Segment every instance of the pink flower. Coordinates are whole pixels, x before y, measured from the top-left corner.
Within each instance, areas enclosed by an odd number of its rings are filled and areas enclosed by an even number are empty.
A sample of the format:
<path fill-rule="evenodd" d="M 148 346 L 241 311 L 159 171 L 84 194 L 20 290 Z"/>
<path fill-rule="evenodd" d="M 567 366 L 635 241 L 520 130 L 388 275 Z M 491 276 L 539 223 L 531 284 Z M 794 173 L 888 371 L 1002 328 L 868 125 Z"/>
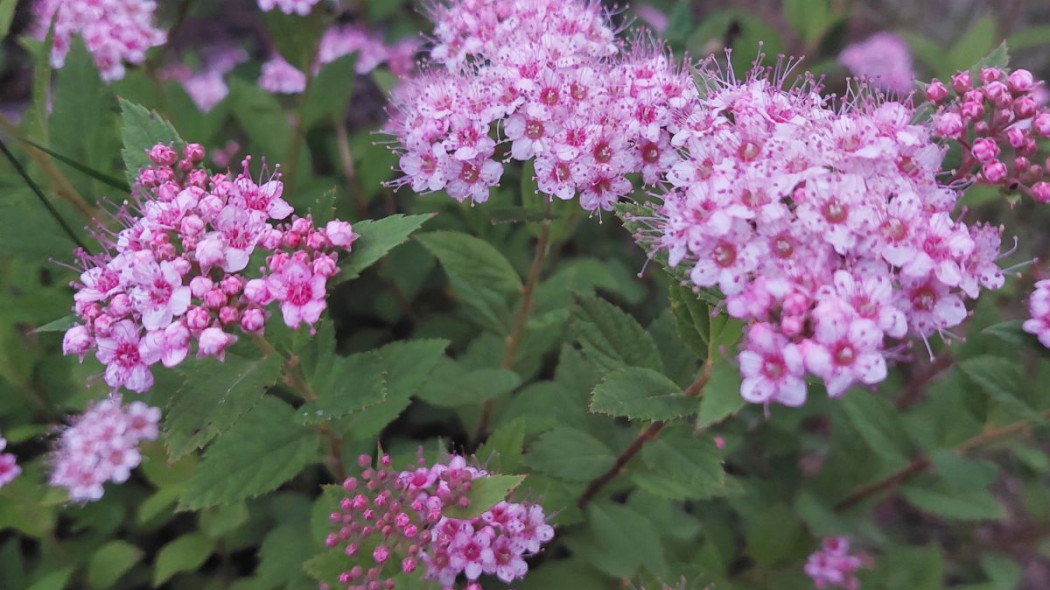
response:
<path fill-rule="evenodd" d="M 303 92 L 306 86 L 306 75 L 297 69 L 278 55 L 269 61 L 263 64 L 259 84 L 265 90 L 272 93 L 285 94 L 295 94 Z"/>
<path fill-rule="evenodd" d="M 502 174 L 503 166 L 497 162 L 480 157 L 477 159 L 450 164 L 451 169 L 455 172 L 455 176 L 450 179 L 446 190 L 450 196 L 460 201 L 470 198 L 476 203 L 482 203 L 488 200 L 490 187 L 497 185 Z"/>
<path fill-rule="evenodd" d="M 805 368 L 802 355 L 797 346 L 770 326 L 760 323 L 748 327 L 746 344 L 742 348 L 738 358 L 743 379 L 741 390 L 742 397 L 750 403 L 768 403 L 774 401 L 790 406 L 798 406 L 805 402 L 807 388 L 804 380 Z"/>
<path fill-rule="evenodd" d="M 1028 307 L 1030 314 L 1030 318 L 1026 320 L 1023 325 L 1024 331 L 1036 336 L 1043 346 L 1050 348 L 1050 280 L 1041 280 L 1035 284 L 1035 288 L 1028 301 Z"/>
<path fill-rule="evenodd" d="M 122 320 L 114 325 L 109 335 L 96 337 L 98 350 L 96 355 L 99 361 L 106 365 L 105 380 L 114 390 L 123 387 L 138 393 L 143 393 L 152 387 L 153 379 L 149 366 L 159 361 L 159 351 L 150 346 L 146 341 L 141 339 L 139 329 L 132 320 Z"/>
<path fill-rule="evenodd" d="M 21 474 L 21 469 L 18 465 L 16 456 L 9 453 L 0 454 L 0 489 L 16 478 Z M 0 451 L 6 450 L 7 441 L 0 435 Z"/>
<path fill-rule="evenodd" d="M 831 587 L 839 587 L 845 590 L 858 590 L 860 585 L 854 573 L 861 567 L 861 560 L 857 557 L 849 554 L 850 542 L 846 537 L 833 537 L 824 539 L 819 550 L 810 555 L 804 569 L 806 575 L 813 579 L 814 585 L 821 590 Z"/>
<path fill-rule="evenodd" d="M 159 263 L 145 262 L 131 267 L 127 270 L 133 283 L 128 292 L 137 311 L 141 314 L 142 324 L 147 330 L 156 330 L 165 328 L 171 323 L 174 317 L 183 315 L 189 307 L 191 298 L 190 287 L 182 285 L 182 277 L 171 262 L 163 261 Z"/>
<path fill-rule="evenodd" d="M 321 0 L 258 0 L 258 4 L 261 10 L 266 11 L 270 11 L 277 8 L 286 14 L 296 14 L 300 16 L 305 16 L 309 14 L 313 7 Z"/>
<path fill-rule="evenodd" d="M 65 333 L 63 340 L 63 355 L 76 354 L 82 363 L 88 351 L 94 346 L 94 342 L 88 329 L 85 326 L 79 325 L 71 328 Z"/>
<path fill-rule="evenodd" d="M 268 287 L 270 292 L 280 304 L 285 324 L 292 329 L 297 328 L 302 321 L 313 326 L 319 319 L 321 312 L 326 308 L 325 297 L 326 277 L 313 274 L 308 266 L 296 260 L 288 261 L 278 272 L 270 276 Z"/>
<path fill-rule="evenodd" d="M 887 370 L 885 360 L 880 351 L 883 335 L 875 323 L 866 319 L 854 319 L 827 304 L 820 304 L 814 314 L 817 319 L 815 339 L 804 342 L 802 350 L 807 369 L 823 379 L 830 397 L 839 397 L 855 382 L 874 384 L 885 379 Z"/>
<path fill-rule="evenodd" d="M 219 359 L 220 361 L 224 359 L 225 350 L 236 341 L 236 337 L 226 333 L 221 328 L 215 327 L 209 327 L 201 332 L 198 342 L 199 346 L 198 356 L 202 357 L 209 356 L 213 356 Z"/>
<path fill-rule="evenodd" d="M 347 222 L 339 220 L 334 220 L 327 223 L 325 229 L 325 234 L 332 245 L 343 248 L 349 249 L 354 240 L 358 237 L 352 230 L 351 224 Z"/>

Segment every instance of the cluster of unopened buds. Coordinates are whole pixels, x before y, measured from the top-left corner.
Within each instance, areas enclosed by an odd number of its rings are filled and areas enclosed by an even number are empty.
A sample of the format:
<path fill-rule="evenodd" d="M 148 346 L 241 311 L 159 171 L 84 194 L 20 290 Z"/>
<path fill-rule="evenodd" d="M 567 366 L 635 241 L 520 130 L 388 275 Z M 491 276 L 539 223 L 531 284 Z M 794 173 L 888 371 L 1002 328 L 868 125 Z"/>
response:
<path fill-rule="evenodd" d="M 0 487 L 7 485 L 21 474 L 21 469 L 17 463 L 17 457 L 10 453 L 0 453 Z M 7 441 L 4 437 L 0 436 L 0 452 L 4 451 L 7 446 Z"/>
<path fill-rule="evenodd" d="M 50 61 L 54 67 L 61 68 L 76 36 L 81 37 L 92 55 L 103 80 L 110 81 L 122 79 L 125 74 L 125 63 L 140 64 L 145 61 L 147 49 L 166 43 L 167 33 L 155 27 L 153 22 L 157 4 L 152 0 L 34 0 L 35 23 L 33 32 L 38 39 L 44 40 L 54 20 L 54 35 Z"/>
<path fill-rule="evenodd" d="M 50 485 L 67 488 L 70 499 L 76 501 L 95 501 L 103 496 L 105 482 L 123 483 L 142 460 L 138 448 L 141 442 L 155 440 L 158 435 L 158 426 L 161 415 L 160 410 L 137 401 L 125 405 L 117 396 L 96 403 L 76 419 L 72 425 L 63 431 L 53 457 L 53 468 Z"/>
<path fill-rule="evenodd" d="M 114 234 L 102 227 L 95 233 L 104 250 L 99 254 L 77 253 L 83 272 L 75 284 L 75 311 L 81 323 L 66 332 L 63 352 L 84 358 L 91 350 L 106 367 L 105 380 L 114 390 L 123 387 L 141 394 L 154 384 L 150 366 L 159 362 L 168 368 L 180 364 L 189 354 L 192 341 L 197 343 L 197 356 L 223 358 L 225 350 L 238 339 L 231 332 L 237 329 L 248 334 L 262 334 L 268 317 L 267 306 L 279 304 L 285 324 L 294 329 L 304 323 L 313 328 L 325 307 L 326 281 L 338 273 L 337 250 L 348 250 L 356 237 L 349 223 L 336 220 L 316 228 L 310 217 L 293 217 L 291 206 L 282 198 L 283 186 L 279 173 L 260 185 L 249 176 L 250 157 L 243 161 L 243 171 L 235 177 L 228 173 L 210 174 L 199 165 L 206 155 L 201 145 L 188 144 L 180 154 L 168 145 L 157 144 L 148 153 L 153 165 L 140 170 L 132 204 L 121 207 L 115 218 L 123 227 Z M 257 248 L 268 253 L 255 276 L 250 276 L 250 263 Z"/>
<path fill-rule="evenodd" d="M 386 132 L 395 137 L 403 177 L 395 183 L 422 193 L 443 190 L 459 201 L 485 202 L 503 174 L 501 159 L 533 161 L 538 192 L 568 201 L 579 193 L 581 207 L 589 211 L 610 210 L 615 202 L 634 189 L 628 174 L 640 174 L 645 184 L 656 184 L 679 157 L 669 140 L 696 105 L 697 92 L 689 72 L 677 66 L 663 48 L 641 40 L 628 50 L 617 38 L 601 3 L 588 1 L 531 0 L 434 3 L 429 14 L 435 23 L 436 43 L 430 53 L 432 68 L 396 89 L 391 98 L 392 112 Z"/>
<path fill-rule="evenodd" d="M 348 590 L 377 590 L 394 588 L 394 576 L 413 573 L 422 566 L 425 578 L 439 583 L 443 589 L 452 590 L 462 579 L 466 590 L 482 590 L 481 575 L 492 575 L 506 583 L 522 578 L 529 568 L 524 559 L 535 554 L 553 537 L 553 528 L 548 524 L 542 507 L 536 504 L 502 501 L 476 517 L 463 519 L 446 516 L 446 511 L 470 508 L 469 494 L 473 480 L 489 476 L 485 471 L 469 466 L 462 456 L 453 456 L 448 461 L 428 466 L 421 455 L 416 469 L 402 471 L 392 470 L 390 456 L 383 455 L 375 469 L 369 456 L 359 457 L 360 476 L 348 478 L 343 485 L 346 495 L 329 518 L 336 530 L 326 538 L 327 547 L 341 547 L 346 555 L 366 565 L 355 565 L 340 575 L 338 583 Z"/>
<path fill-rule="evenodd" d="M 1040 107 L 1035 92 L 1040 84 L 1029 71 L 1022 69 L 1010 71 L 1000 68 L 987 67 L 979 69 L 976 79 L 969 71 L 957 72 L 950 81 L 951 89 L 936 78 L 926 87 L 926 97 L 939 108 L 933 119 L 934 132 L 940 137 L 958 144 L 962 150 L 962 162 L 953 179 L 959 181 L 972 179 L 982 183 L 1022 193 L 1043 204 L 1050 201 L 1050 159 L 1040 159 L 1038 140 L 1050 138 L 1050 110 Z"/>
<path fill-rule="evenodd" d="M 742 395 L 750 402 L 800 405 L 806 400 L 806 374 L 822 379 L 830 396 L 837 397 L 855 383 L 873 385 L 887 377 L 886 359 L 904 356 L 903 344 L 887 347 L 885 340 L 946 334 L 968 316 L 962 297 L 976 298 L 982 288 L 998 289 L 1005 279 L 998 265 L 1001 228 L 968 224 L 952 217 L 957 192 L 936 183 L 944 150 L 929 139 L 928 128 L 912 124 L 912 108 L 860 90 L 844 105 L 833 109 L 809 81 L 784 89 L 785 67 L 773 71 L 757 68 L 744 79 L 709 72 L 710 87 L 697 112 L 671 140 L 688 156 L 667 173 L 670 189 L 638 238 L 668 253 L 670 266 L 684 268 L 692 287 L 721 289 L 728 314 L 749 323 L 739 359 L 743 376 Z"/>
<path fill-rule="evenodd" d="M 846 590 L 858 590 L 860 585 L 854 573 L 863 565 L 859 557 L 850 555 L 850 540 L 844 537 L 832 537 L 823 540 L 820 549 L 810 556 L 804 568 L 805 573 L 813 580 L 814 584 L 818 590 L 836 587 Z"/>

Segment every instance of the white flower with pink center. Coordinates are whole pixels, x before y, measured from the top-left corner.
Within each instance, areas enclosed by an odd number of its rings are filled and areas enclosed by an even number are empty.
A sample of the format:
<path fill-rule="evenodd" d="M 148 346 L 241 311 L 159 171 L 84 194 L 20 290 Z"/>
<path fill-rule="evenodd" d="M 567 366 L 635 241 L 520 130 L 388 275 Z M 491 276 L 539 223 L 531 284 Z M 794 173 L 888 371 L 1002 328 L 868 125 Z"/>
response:
<path fill-rule="evenodd" d="M 326 306 L 325 300 L 326 290 L 326 277 L 314 274 L 307 265 L 297 260 L 289 260 L 279 270 L 270 276 L 268 287 L 275 299 L 279 301 L 285 324 L 291 328 L 296 328 L 303 322 L 312 325 L 316 323 Z"/>

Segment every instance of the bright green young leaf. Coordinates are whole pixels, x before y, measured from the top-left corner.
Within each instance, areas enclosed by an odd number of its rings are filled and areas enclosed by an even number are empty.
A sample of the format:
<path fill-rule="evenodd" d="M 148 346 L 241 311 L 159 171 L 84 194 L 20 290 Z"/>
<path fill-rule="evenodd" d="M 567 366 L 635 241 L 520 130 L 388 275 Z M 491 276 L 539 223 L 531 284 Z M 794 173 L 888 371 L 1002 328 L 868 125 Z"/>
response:
<path fill-rule="evenodd" d="M 94 553 L 88 563 L 87 576 L 87 582 L 90 587 L 96 590 L 101 590 L 112 587 L 123 575 L 142 559 L 144 552 L 139 548 L 124 541 L 116 540 L 104 545 Z"/>
<path fill-rule="evenodd" d="M 439 231 L 420 235 L 415 238 L 439 260 L 447 272 L 460 278 L 472 286 L 483 287 L 508 295 L 518 293 L 522 286 L 520 277 L 503 255 L 488 242 L 467 234 L 447 231 Z"/>
<path fill-rule="evenodd" d="M 278 382 L 281 372 L 282 364 L 280 356 L 275 354 L 257 359 L 249 359 L 228 353 L 223 363 L 192 364 L 185 371 L 184 384 L 174 396 L 165 416 L 166 438 L 171 458 L 175 460 L 198 448 L 202 447 L 228 430 L 260 401 L 267 390 Z"/>
<path fill-rule="evenodd" d="M 175 574 L 197 570 L 207 559 L 215 549 L 215 542 L 199 532 L 194 532 L 181 536 L 162 547 L 156 558 L 153 580 L 154 587 L 164 584 Z"/>
<path fill-rule="evenodd" d="M 591 296 L 579 296 L 572 312 L 571 328 L 584 352 L 590 360 L 607 372 L 611 372 L 626 366 L 646 368 L 662 373 L 664 368 L 657 345 L 634 318 L 607 301 Z"/>
<path fill-rule="evenodd" d="M 341 264 L 341 272 L 336 278 L 337 282 L 355 278 L 394 248 L 406 241 L 410 235 L 421 227 L 423 223 L 431 219 L 432 215 L 414 215 L 408 216 L 397 214 L 377 220 L 366 220 L 353 224 L 353 231 L 359 236 L 353 244 L 352 251 Z"/>
<path fill-rule="evenodd" d="M 299 408 L 298 413 L 301 420 L 308 423 L 334 420 L 383 401 L 387 395 L 387 375 L 383 357 L 375 351 L 350 355 L 346 357 L 333 357 L 328 362 L 318 366 L 316 371 L 309 378 L 309 385 L 317 398 Z"/>
<path fill-rule="evenodd" d="M 592 412 L 627 418 L 631 420 L 668 420 L 685 416 L 696 412 L 698 408 L 697 399 L 683 396 L 679 386 L 661 374 L 650 369 L 635 367 L 628 367 L 608 375 L 605 380 L 594 389 L 590 406 Z"/>
<path fill-rule="evenodd" d="M 221 438 L 211 445 L 182 496 L 182 505 L 190 510 L 231 503 L 257 496 L 275 489 L 317 459 L 321 440 L 316 431 L 295 424 L 293 420 L 294 409 L 273 396 L 266 396 Z"/>
<path fill-rule="evenodd" d="M 471 487 L 468 497 L 471 503 L 467 507 L 451 506 L 446 506 L 443 512 L 444 516 L 457 519 L 468 520 L 478 516 L 487 511 L 496 504 L 507 499 L 508 495 L 524 481 L 526 476 L 522 475 L 493 475 L 472 480 Z"/>
<path fill-rule="evenodd" d="M 137 181 L 139 170 L 152 165 L 148 156 L 149 150 L 158 143 L 169 145 L 177 150 L 181 150 L 184 142 L 173 127 L 157 113 L 139 105 L 120 99 L 123 146 L 122 153 L 129 185 L 134 185 Z"/>
<path fill-rule="evenodd" d="M 585 482 L 599 476 L 612 467 L 615 459 L 608 447 L 600 441 L 584 432 L 568 428 L 560 427 L 547 432 L 529 446 L 524 462 L 527 466 L 560 479 L 573 482 Z"/>

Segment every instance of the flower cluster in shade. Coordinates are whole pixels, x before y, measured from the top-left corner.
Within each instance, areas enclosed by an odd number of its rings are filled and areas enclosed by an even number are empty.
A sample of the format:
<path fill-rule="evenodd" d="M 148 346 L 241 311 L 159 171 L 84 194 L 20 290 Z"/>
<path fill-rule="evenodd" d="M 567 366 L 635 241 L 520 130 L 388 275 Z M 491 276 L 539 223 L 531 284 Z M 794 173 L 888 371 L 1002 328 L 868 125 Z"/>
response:
<path fill-rule="evenodd" d="M 296 14 L 302 16 L 309 15 L 313 8 L 321 0 L 258 0 L 258 5 L 260 9 L 266 12 L 277 9 L 286 14 Z"/>
<path fill-rule="evenodd" d="M 782 83 L 783 70 L 757 69 L 744 79 L 709 77 L 711 87 L 699 110 L 671 140 L 686 156 L 667 173 L 669 188 L 638 238 L 667 253 L 670 264 L 697 288 L 718 288 L 726 297 L 726 312 L 748 325 L 739 357 L 743 397 L 753 403 L 803 404 L 807 394 L 806 375 L 821 378 L 830 396 L 839 396 L 856 383 L 875 385 L 887 376 L 887 359 L 903 357 L 908 333 L 923 339 L 950 331 L 968 316 L 964 298 L 976 298 L 982 289 L 1001 288 L 1005 278 L 999 267 L 1001 228 L 966 223 L 952 216 L 958 193 L 937 183 L 943 154 L 926 127 L 911 124 L 913 109 L 859 90 L 837 107 L 820 96 L 809 78 L 786 90 Z"/>
<path fill-rule="evenodd" d="M 848 538 L 842 537 L 831 537 L 823 540 L 820 549 L 810 555 L 804 568 L 804 572 L 813 580 L 815 587 L 819 590 L 823 590 L 827 588 L 841 588 L 845 590 L 858 590 L 860 585 L 854 573 L 863 565 L 860 558 L 850 554 L 850 542 Z"/>
<path fill-rule="evenodd" d="M 238 47 L 220 46 L 202 54 L 204 66 L 196 72 L 184 65 L 177 65 L 166 68 L 162 71 L 163 77 L 178 81 L 200 111 L 207 113 L 229 95 L 229 87 L 226 81 L 226 75 L 238 65 L 248 60 L 248 53 L 242 48 Z"/>
<path fill-rule="evenodd" d="M 429 13 L 435 24 L 435 44 L 428 55 L 432 63 L 424 73 L 396 88 L 391 98 L 391 119 L 385 131 L 394 137 L 402 178 L 395 182 L 421 192 L 444 190 L 459 201 L 485 202 L 503 174 L 503 160 L 533 161 L 538 192 L 565 200 L 579 196 L 581 206 L 588 211 L 610 210 L 615 201 L 634 190 L 628 174 L 638 174 L 646 184 L 655 184 L 680 157 L 669 141 L 697 104 L 697 91 L 690 74 L 677 66 L 663 48 L 643 39 L 629 45 L 618 39 L 600 2 L 579 0 L 454 0 L 434 4 Z"/>
<path fill-rule="evenodd" d="M 847 46 L 839 55 L 839 62 L 856 76 L 866 80 L 875 87 L 884 91 L 901 95 L 906 95 L 916 88 L 916 77 L 913 67 L 911 53 L 906 42 L 894 33 L 885 31 L 874 34 L 864 41 Z"/>
<path fill-rule="evenodd" d="M 53 466 L 50 485 L 67 488 L 70 499 L 76 501 L 95 501 L 103 497 L 105 482 L 122 483 L 128 479 L 132 470 L 139 465 L 142 459 L 138 449 L 141 442 L 155 440 L 158 435 L 158 426 L 161 415 L 160 410 L 137 401 L 123 404 L 119 397 L 112 397 L 96 403 L 75 419 L 72 425 L 63 431 L 53 457 Z"/>
<path fill-rule="evenodd" d="M 17 457 L 10 453 L 0 453 L 0 488 L 11 482 L 21 474 L 21 469 L 17 463 Z M 4 437 L 0 436 L 0 451 L 4 451 L 7 446 L 7 441 Z"/>
<path fill-rule="evenodd" d="M 326 30 L 321 40 L 314 70 L 315 75 L 323 66 L 349 55 L 356 55 L 355 70 L 357 74 L 366 74 L 385 63 L 395 75 L 402 76 L 412 71 L 418 47 L 417 42 L 410 38 L 390 44 L 385 43 L 381 35 L 355 24 L 337 24 Z M 306 86 L 306 75 L 278 55 L 264 64 L 259 82 L 261 87 L 271 93 L 292 94 L 303 92 Z"/>
<path fill-rule="evenodd" d="M 959 145 L 964 156 L 955 180 L 977 182 L 1024 194 L 1042 203 L 1050 203 L 1050 158 L 1039 150 L 1039 141 L 1050 138 L 1050 109 L 1042 106 L 1038 91 L 1042 90 L 1043 83 L 1036 81 L 1031 72 L 1021 69 L 1010 71 L 992 66 L 979 69 L 976 77 L 968 71 L 955 73 L 950 82 L 951 89 L 936 78 L 926 87 L 926 97 L 939 108 L 934 117 L 934 129 L 937 136 Z"/>
<path fill-rule="evenodd" d="M 1043 346 L 1050 348 L 1050 280 L 1041 280 L 1036 283 L 1034 290 L 1028 301 L 1028 306 L 1030 317 L 1023 324 L 1023 331 L 1035 335 Z"/>
<path fill-rule="evenodd" d="M 33 32 L 38 39 L 44 40 L 54 20 L 54 34 L 51 55 L 51 64 L 56 68 L 62 68 L 75 36 L 80 36 L 91 54 L 103 80 L 109 82 L 121 79 L 125 76 L 125 63 L 141 64 L 145 61 L 147 49 L 166 43 L 167 33 L 154 25 L 154 14 L 158 4 L 152 0 L 36 0 L 33 6 L 35 21 Z"/>
<path fill-rule="evenodd" d="M 490 474 L 470 466 L 461 455 L 428 466 L 422 455 L 416 468 L 403 471 L 392 470 L 390 456 L 383 455 L 376 468 L 371 468 L 371 457 L 361 456 L 358 463 L 362 470 L 359 476 L 348 478 L 343 485 L 345 496 L 329 518 L 336 530 L 325 539 L 328 547 L 339 548 L 357 563 L 340 574 L 339 585 L 349 590 L 394 588 L 393 576 L 421 571 L 425 579 L 435 581 L 444 589 L 450 590 L 462 582 L 467 590 L 482 590 L 480 579 L 483 575 L 494 576 L 506 584 L 523 578 L 528 570 L 526 558 L 539 552 L 554 534 L 541 506 L 526 502 L 501 501 L 474 518 L 461 519 L 444 515 L 450 510 L 470 508 L 471 483 Z"/>
<path fill-rule="evenodd" d="M 236 341 L 235 331 L 261 335 L 268 318 L 268 305 L 279 304 L 285 324 L 292 328 L 315 325 L 325 307 L 326 281 L 338 272 L 337 251 L 348 250 L 356 236 L 348 222 L 334 220 L 317 228 L 310 217 L 295 217 L 291 206 L 282 198 L 283 188 L 279 173 L 260 185 L 250 177 L 248 157 L 242 173 L 211 174 L 199 165 L 206 155 L 201 145 L 187 144 L 181 154 L 161 143 L 148 151 L 152 165 L 140 170 L 132 204 L 125 204 L 114 217 L 122 227 L 116 233 L 101 227 L 96 233 L 103 250 L 100 254 L 77 253 L 83 272 L 75 284 L 74 309 L 80 323 L 65 333 L 63 352 L 84 358 L 91 351 L 105 367 L 105 382 L 115 390 L 121 387 L 141 393 L 153 387 L 152 365 L 159 363 L 170 368 L 183 362 L 195 342 L 198 356 L 223 358 L 225 350 Z M 257 249 L 266 256 L 253 274 L 250 263 Z"/>

